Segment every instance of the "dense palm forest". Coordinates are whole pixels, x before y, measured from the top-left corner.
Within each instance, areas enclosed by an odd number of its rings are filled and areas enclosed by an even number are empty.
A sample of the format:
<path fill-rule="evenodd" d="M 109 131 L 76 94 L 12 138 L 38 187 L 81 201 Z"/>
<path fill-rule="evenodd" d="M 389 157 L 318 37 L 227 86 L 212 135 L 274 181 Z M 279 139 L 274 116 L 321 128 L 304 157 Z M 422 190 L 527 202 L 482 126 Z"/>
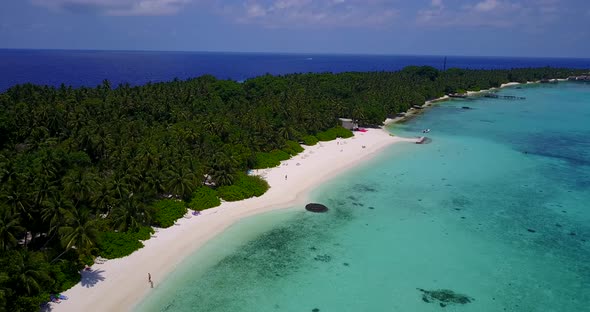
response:
<path fill-rule="evenodd" d="M 141 241 L 150 238 L 151 226 L 170 226 L 190 208 L 199 210 L 219 205 L 219 199 L 232 200 L 261 195 L 268 187 L 264 181 L 245 174 L 248 169 L 272 166 L 302 150 L 298 143 L 313 144 L 318 141 L 346 135 L 338 125 L 338 117 L 351 117 L 363 125 L 381 125 L 385 118 L 448 93 L 491 88 L 510 81 L 524 82 L 546 78 L 563 78 L 583 71 L 549 68 L 502 70 L 470 70 L 452 69 L 442 72 L 430 67 L 409 67 L 399 72 L 296 74 L 281 76 L 263 76 L 240 83 L 204 76 L 194 79 L 136 86 L 121 85 L 114 88 L 106 81 L 94 88 L 49 87 L 26 84 L 13 87 L 0 96 L 0 311 L 34 311 L 54 293 L 67 289 L 80 280 L 79 270 L 98 256 L 113 258 L 126 255 L 143 246 Z"/>

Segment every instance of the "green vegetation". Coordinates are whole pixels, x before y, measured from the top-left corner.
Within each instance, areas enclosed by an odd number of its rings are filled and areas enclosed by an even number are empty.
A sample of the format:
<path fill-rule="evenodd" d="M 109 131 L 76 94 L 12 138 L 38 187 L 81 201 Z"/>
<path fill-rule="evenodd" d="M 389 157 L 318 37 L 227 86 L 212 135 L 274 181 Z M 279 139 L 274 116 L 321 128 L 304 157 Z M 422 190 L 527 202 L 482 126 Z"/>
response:
<path fill-rule="evenodd" d="M 181 202 L 169 209 L 158 208 L 158 199 L 167 194 L 190 202 L 189 206 L 197 208 L 217 204 L 212 195 L 200 195 L 208 200 L 192 202 L 208 175 L 216 186 L 218 195 L 228 201 L 260 195 L 269 187 L 263 180 L 243 174 L 249 169 L 272 167 L 301 150 L 293 142 L 313 145 L 318 141 L 350 136 L 349 132 L 338 128 L 340 117 L 351 118 L 361 126 L 380 125 L 385 118 L 431 99 L 460 90 L 487 89 L 511 81 L 523 82 L 545 78 L 565 78 L 585 71 L 547 68 L 502 70 L 473 70 L 451 69 L 441 72 L 431 67 L 413 67 L 397 72 L 295 74 L 275 77 L 268 75 L 250 79 L 243 83 L 215 79 L 211 76 L 132 87 L 126 83 L 113 88 L 107 80 L 95 88 L 50 87 L 27 84 L 12 87 L 0 96 L 0 253 L 0 311 L 37 311 L 40 302 L 47 299 L 49 293 L 62 291 L 73 284 L 78 270 L 95 256 L 114 257 L 125 255 L 141 247 L 140 238 L 128 233 L 141 233 L 143 228 L 154 224 L 165 226 L 172 224 L 188 204 Z"/>
<path fill-rule="evenodd" d="M 281 161 L 287 160 L 292 156 L 296 155 L 304 150 L 298 143 L 291 141 L 285 141 L 286 146 L 281 150 L 276 149 L 269 152 L 258 152 L 255 156 L 255 160 L 254 169 L 259 169 L 270 168 L 274 167 L 279 166 Z"/>
<path fill-rule="evenodd" d="M 179 200 L 165 199 L 157 202 L 152 206 L 154 210 L 152 214 L 153 218 L 152 223 L 159 227 L 166 228 L 174 225 L 175 221 L 180 218 L 184 216 L 188 211 L 184 202 Z"/>
<path fill-rule="evenodd" d="M 317 133 L 316 136 L 319 141 L 329 141 L 334 140 L 337 138 L 348 138 L 354 136 L 354 135 L 351 131 L 340 126 L 336 126 L 325 131 Z"/>
<path fill-rule="evenodd" d="M 287 153 L 291 156 L 294 156 L 304 151 L 304 149 L 296 142 L 292 141 L 287 141 L 286 143 L 286 147 L 282 150 Z"/>
<path fill-rule="evenodd" d="M 254 169 L 259 169 L 270 168 L 275 167 L 280 165 L 280 160 L 270 153 L 261 152 L 257 152 L 255 156 L 255 160 Z"/>
<path fill-rule="evenodd" d="M 218 193 L 221 198 L 227 201 L 236 201 L 248 198 L 255 196 L 260 196 L 268 190 L 269 186 L 267 182 L 263 179 L 257 176 L 249 176 L 240 172 L 237 179 L 235 184 L 230 186 L 223 186 L 218 188 Z"/>
<path fill-rule="evenodd" d="M 148 240 L 153 232 L 153 229 L 149 227 L 142 227 L 136 231 L 122 232 L 105 232 L 101 233 L 97 240 L 97 246 L 99 250 L 99 254 L 106 259 L 113 259 L 123 257 L 129 255 L 136 250 L 141 248 L 145 245 L 139 240 Z"/>
<path fill-rule="evenodd" d="M 311 135 L 307 135 L 302 138 L 302 141 L 304 145 L 311 146 L 316 145 L 319 141 L 315 136 Z"/>
<path fill-rule="evenodd" d="M 216 190 L 213 189 L 206 186 L 200 186 L 193 194 L 191 200 L 188 205 L 191 209 L 200 211 L 218 206 L 221 204 L 220 200 L 217 194 Z"/>

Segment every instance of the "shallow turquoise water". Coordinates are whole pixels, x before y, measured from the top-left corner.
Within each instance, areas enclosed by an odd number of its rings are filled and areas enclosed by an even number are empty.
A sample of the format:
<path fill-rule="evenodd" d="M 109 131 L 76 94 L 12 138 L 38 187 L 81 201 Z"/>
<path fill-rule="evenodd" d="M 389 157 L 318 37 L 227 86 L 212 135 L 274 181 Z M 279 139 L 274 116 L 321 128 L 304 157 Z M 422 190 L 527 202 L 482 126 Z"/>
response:
<path fill-rule="evenodd" d="M 391 130 L 396 134 L 408 136 L 421 135 L 421 129 L 430 128 L 431 143 L 426 145 L 404 144 L 395 145 L 371 161 L 327 183 L 311 195 L 316 200 L 332 208 L 327 214 L 306 213 L 300 206 L 242 220 L 197 252 L 155 289 L 153 295 L 135 308 L 139 311 L 353 311 L 586 311 L 590 302 L 590 142 L 590 84 L 561 83 L 557 85 L 536 85 L 502 90 L 501 94 L 523 96 L 528 99 L 521 101 L 487 99 L 450 101 L 434 107 L 425 114 Z M 418 288 L 430 290 L 449 289 L 473 298 L 471 303 L 440 306 L 438 302 L 424 302 Z"/>

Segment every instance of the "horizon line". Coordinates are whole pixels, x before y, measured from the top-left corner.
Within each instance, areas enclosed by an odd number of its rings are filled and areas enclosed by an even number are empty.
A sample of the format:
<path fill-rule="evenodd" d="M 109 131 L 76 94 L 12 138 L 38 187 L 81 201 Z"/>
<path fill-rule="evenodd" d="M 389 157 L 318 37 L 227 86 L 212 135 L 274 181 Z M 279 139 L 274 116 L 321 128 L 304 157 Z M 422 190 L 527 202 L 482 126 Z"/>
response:
<path fill-rule="evenodd" d="M 318 55 L 341 56 L 409 56 L 432 57 L 452 57 L 495 58 L 516 58 L 539 59 L 565 59 L 590 60 L 590 57 L 558 56 L 529 56 L 485 55 L 467 55 L 445 54 L 410 54 L 402 53 L 398 54 L 378 53 L 354 53 L 314 52 L 280 52 L 274 51 L 270 52 L 258 51 L 218 51 L 196 50 L 159 50 L 139 49 L 135 50 L 127 49 L 104 49 L 82 48 L 75 49 L 61 48 L 0 48 L 0 51 L 12 50 L 15 51 L 21 50 L 38 51 L 74 51 L 97 52 L 142 52 L 165 53 L 212 53 L 227 54 L 259 54 L 282 55 Z"/>

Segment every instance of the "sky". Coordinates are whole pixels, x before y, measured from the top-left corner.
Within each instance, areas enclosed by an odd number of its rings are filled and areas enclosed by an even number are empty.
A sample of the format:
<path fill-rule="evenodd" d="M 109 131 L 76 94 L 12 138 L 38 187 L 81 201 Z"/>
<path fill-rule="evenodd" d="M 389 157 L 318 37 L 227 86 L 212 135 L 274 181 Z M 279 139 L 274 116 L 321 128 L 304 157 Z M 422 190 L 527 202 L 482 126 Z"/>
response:
<path fill-rule="evenodd" d="M 332 0 L 0 0 L 0 48 L 65 49 L 193 51 L 384 54 L 500 56 L 563 57 L 590 57 L 590 0 Z"/>

